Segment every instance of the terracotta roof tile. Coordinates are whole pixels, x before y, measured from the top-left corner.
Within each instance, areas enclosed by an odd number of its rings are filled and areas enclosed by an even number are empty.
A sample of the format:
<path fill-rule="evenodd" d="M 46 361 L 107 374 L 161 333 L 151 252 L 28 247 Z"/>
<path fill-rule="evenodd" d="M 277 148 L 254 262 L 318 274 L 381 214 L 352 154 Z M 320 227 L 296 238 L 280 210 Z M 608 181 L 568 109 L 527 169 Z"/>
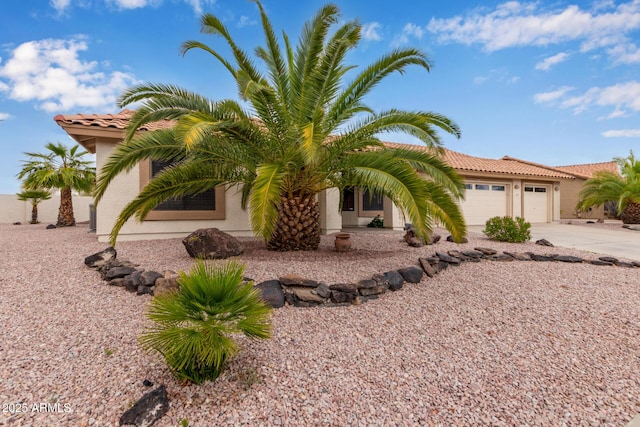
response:
<path fill-rule="evenodd" d="M 60 125 L 73 125 L 94 126 L 104 128 L 114 128 L 124 130 L 128 124 L 135 111 L 125 109 L 116 114 L 87 114 L 65 115 L 55 115 L 54 120 Z M 168 119 L 143 125 L 140 129 L 147 131 L 171 128 L 176 122 Z"/>
<path fill-rule="evenodd" d="M 613 161 L 609 161 L 611 162 L 607 162 L 584 164 L 561 166 L 557 166 L 556 168 L 576 176 L 587 179 L 593 177 L 595 172 L 604 171 L 611 172 L 619 174 L 619 169 L 617 163 Z"/>
<path fill-rule="evenodd" d="M 491 159 L 472 156 L 453 151 L 448 149 L 444 149 L 444 158 L 448 164 L 460 172 L 466 171 L 473 172 L 483 172 L 510 175 L 532 176 L 539 177 L 551 178 L 574 179 L 574 176 L 558 169 L 551 167 L 506 156 L 501 159 Z M 429 150 L 424 146 L 384 142 L 386 146 L 416 150 Z"/>
<path fill-rule="evenodd" d="M 584 170 L 579 168 L 588 165 L 578 165 L 555 168 L 506 156 L 501 159 L 492 159 L 476 157 L 464 154 L 447 149 L 443 149 L 444 160 L 458 171 L 480 172 L 500 174 L 554 178 L 573 179 L 577 176 L 582 176 Z M 116 114 L 93 114 L 55 115 L 54 120 L 61 126 L 78 125 L 90 127 L 111 128 L 124 130 L 135 112 L 131 110 L 123 110 Z M 147 131 L 170 128 L 175 125 L 175 121 L 169 120 L 158 121 L 144 125 L 139 129 Z M 413 150 L 428 151 L 428 147 L 416 145 L 385 142 L 386 146 Z M 601 165 L 608 165 L 608 163 L 602 163 Z"/>

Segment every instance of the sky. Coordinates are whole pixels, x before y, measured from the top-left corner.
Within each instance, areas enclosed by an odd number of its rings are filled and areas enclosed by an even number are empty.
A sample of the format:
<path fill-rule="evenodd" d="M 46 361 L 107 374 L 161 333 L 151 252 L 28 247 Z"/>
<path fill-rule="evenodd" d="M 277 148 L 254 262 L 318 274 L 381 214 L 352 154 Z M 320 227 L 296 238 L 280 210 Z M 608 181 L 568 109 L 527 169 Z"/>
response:
<path fill-rule="evenodd" d="M 356 19 L 362 24 L 362 41 L 346 60 L 359 71 L 394 48 L 412 46 L 425 51 L 433 65 L 429 72 L 417 66 L 383 80 L 364 101 L 376 111 L 392 108 L 440 112 L 455 121 L 463 131 L 460 140 L 441 132 L 444 147 L 477 157 L 498 158 L 506 155 L 551 166 L 610 161 L 614 157 L 626 157 L 632 149 L 640 154 L 640 0 L 554 1 L 437 1 L 335 0 L 344 21 Z M 20 191 L 17 175 L 27 152 L 43 152 L 46 142 L 61 142 L 69 146 L 76 144 L 52 119 L 57 114 L 103 114 L 119 112 L 118 97 L 127 87 L 144 82 L 174 84 L 216 100 L 238 98 L 235 83 L 227 70 L 208 53 L 193 50 L 182 57 L 179 46 L 187 40 L 198 40 L 231 57 L 222 39 L 200 33 L 200 16 L 208 12 L 221 18 L 238 44 L 250 53 L 264 42 L 257 6 L 246 0 L 1 0 L 0 5 L 0 195 Z M 285 32 L 296 42 L 304 23 L 326 2 L 315 0 L 262 0 L 277 33 Z M 381 135 L 383 140 L 407 143 L 419 143 L 404 134 Z"/>

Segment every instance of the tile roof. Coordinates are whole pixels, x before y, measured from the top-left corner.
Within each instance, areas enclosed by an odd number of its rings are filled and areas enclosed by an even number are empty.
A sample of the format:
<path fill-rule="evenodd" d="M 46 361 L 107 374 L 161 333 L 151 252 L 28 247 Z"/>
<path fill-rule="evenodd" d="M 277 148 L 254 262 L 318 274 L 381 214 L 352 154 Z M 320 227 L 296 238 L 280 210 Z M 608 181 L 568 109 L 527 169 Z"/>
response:
<path fill-rule="evenodd" d="M 491 159 L 471 156 L 447 149 L 443 149 L 444 158 L 447 163 L 460 172 L 464 173 L 464 171 L 510 175 L 552 178 L 573 179 L 577 176 L 582 177 L 587 175 L 584 169 L 579 169 L 589 165 L 580 165 L 561 167 L 551 167 L 506 156 L 500 159 Z M 71 125 L 77 125 L 89 127 L 108 128 L 124 130 L 135 112 L 131 110 L 123 110 L 116 114 L 91 114 L 57 115 L 53 118 L 61 127 L 65 128 Z M 176 124 L 174 120 L 163 120 L 144 125 L 139 129 L 147 131 L 170 128 Z M 385 142 L 385 146 L 424 151 L 428 151 L 428 147 L 416 145 Z M 613 162 L 597 164 L 600 165 L 608 165 Z"/>
<path fill-rule="evenodd" d="M 128 124 L 135 111 L 125 109 L 116 114 L 87 114 L 65 115 L 57 115 L 53 118 L 60 126 L 67 125 L 73 125 L 92 126 L 104 128 L 112 128 L 124 130 Z M 170 128 L 175 125 L 175 121 L 169 120 L 164 120 L 156 122 L 148 123 L 141 127 L 140 130 L 150 131 L 154 130 Z"/>
<path fill-rule="evenodd" d="M 561 166 L 556 166 L 556 168 L 576 176 L 587 179 L 593 177 L 595 172 L 603 171 L 612 172 L 618 174 L 620 173 L 617 163 L 613 161 L 609 161 L 611 162 L 607 162 L 584 164 Z"/>
<path fill-rule="evenodd" d="M 462 173 L 465 171 L 472 172 L 493 173 L 497 174 L 566 179 L 575 179 L 573 175 L 555 168 L 506 156 L 500 159 L 491 159 L 471 156 L 447 149 L 443 149 L 444 160 L 455 169 Z M 430 150 L 424 146 L 384 142 L 386 146 L 398 148 L 405 148 L 415 150 L 425 151 Z"/>

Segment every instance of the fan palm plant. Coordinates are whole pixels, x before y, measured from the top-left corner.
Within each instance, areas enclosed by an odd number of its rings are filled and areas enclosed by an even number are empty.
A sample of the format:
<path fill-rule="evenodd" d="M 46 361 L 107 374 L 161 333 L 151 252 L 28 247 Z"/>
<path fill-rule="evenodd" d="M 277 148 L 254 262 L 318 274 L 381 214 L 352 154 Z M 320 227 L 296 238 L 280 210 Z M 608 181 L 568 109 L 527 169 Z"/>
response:
<path fill-rule="evenodd" d="M 48 190 L 36 189 L 34 190 L 24 190 L 21 192 L 16 194 L 19 201 L 29 201 L 32 206 L 31 219 L 30 224 L 38 224 L 38 204 L 43 201 L 51 199 L 51 194 Z"/>
<path fill-rule="evenodd" d="M 631 150 L 629 156 L 625 158 L 618 157 L 613 159 L 618 163 L 620 174 L 612 172 L 604 171 L 595 173 L 593 178 L 586 181 L 583 189 L 579 195 L 578 209 L 587 209 L 593 206 L 599 206 L 610 201 L 614 201 L 617 205 L 617 209 L 624 224 L 640 224 L 640 161 L 636 159 Z"/>
<path fill-rule="evenodd" d="M 154 297 L 149 307 L 147 317 L 154 322 L 140 337 L 141 346 L 147 350 L 157 351 L 164 357 L 172 371 L 178 378 L 200 384 L 204 380 L 215 380 L 221 373 L 227 360 L 239 350 L 232 335 L 241 333 L 251 338 L 267 339 L 270 335 L 269 317 L 272 310 L 268 304 L 261 299 L 259 291 L 253 287 L 252 282 L 244 283 L 243 276 L 244 266 L 234 261 L 219 266 L 199 260 L 189 273 L 181 272 L 178 281 L 181 290 Z"/>
<path fill-rule="evenodd" d="M 24 180 L 23 184 L 25 189 L 60 189 L 60 206 L 56 225 L 60 227 L 67 226 L 75 226 L 72 198 L 72 191 L 90 192 L 95 182 L 95 168 L 92 161 L 83 158 L 88 152 L 79 150 L 80 146 L 75 144 L 71 149 L 60 143 L 47 143 L 45 147 L 48 151 L 47 153 L 25 153 L 30 159 L 23 161 L 22 169 L 17 177 Z"/>
<path fill-rule="evenodd" d="M 385 195 L 393 201 L 412 224 L 418 235 L 425 236 L 431 232 L 435 219 L 447 227 L 457 241 L 466 234 L 466 227 L 457 200 L 463 197 L 464 185 L 458 174 L 440 158 L 441 144 L 437 128 L 459 137 L 461 132 L 454 122 L 439 113 L 393 109 L 375 112 L 364 103 L 364 97 L 385 77 L 414 65 L 429 71 L 431 64 L 424 53 L 414 48 L 399 48 L 383 56 L 346 82 L 346 74 L 356 67 L 345 64 L 346 55 L 356 47 L 361 38 L 361 26 L 356 20 L 340 24 L 338 7 L 328 4 L 305 24 L 297 46 L 293 48 L 285 32 L 281 44 L 260 2 L 256 1 L 261 17 L 266 44 L 255 49 L 256 56 L 264 65 L 265 72 L 258 69 L 248 54 L 237 45 L 219 18 L 206 13 L 201 17 L 202 32 L 222 37 L 230 49 L 235 64 L 216 50 L 198 41 L 188 41 L 182 45 L 183 54 L 195 48 L 210 53 L 226 68 L 235 80 L 243 104 L 234 100 L 214 101 L 170 84 L 144 84 L 128 89 L 120 99 L 121 107 L 136 102 L 142 104 L 130 121 L 124 142 L 116 148 L 102 169 L 95 194 L 98 202 L 109 184 L 119 173 L 130 170 L 143 159 L 172 160 L 173 165 L 156 176 L 121 212 L 111 233 L 111 243 L 115 244 L 119 230 L 132 216 L 141 221 L 158 204 L 169 198 L 201 193 L 221 184 L 229 188 L 237 184 L 242 194 L 242 208 L 249 208 L 251 225 L 255 234 L 264 238 L 269 249 L 278 250 L 316 250 L 320 240 L 319 209 L 315 196 L 325 189 L 358 186 L 375 195 Z M 403 132 L 421 140 L 429 148 L 422 151 L 385 147 L 378 137 L 384 132 Z M 176 120 L 175 128 L 137 134 L 136 130 L 144 124 L 162 119 Z"/>

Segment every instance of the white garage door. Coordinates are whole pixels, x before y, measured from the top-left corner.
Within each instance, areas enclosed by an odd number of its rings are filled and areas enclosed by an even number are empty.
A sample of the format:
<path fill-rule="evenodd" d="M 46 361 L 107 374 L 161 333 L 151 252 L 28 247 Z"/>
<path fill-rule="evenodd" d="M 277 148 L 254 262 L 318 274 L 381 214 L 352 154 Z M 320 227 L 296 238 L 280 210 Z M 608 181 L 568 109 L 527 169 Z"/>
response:
<path fill-rule="evenodd" d="M 544 223 L 548 222 L 548 203 L 550 187 L 545 185 L 524 184 L 523 203 L 523 211 L 525 220 L 531 223 Z"/>
<path fill-rule="evenodd" d="M 478 183 L 469 183 L 465 184 L 466 190 L 465 200 L 462 202 L 461 206 L 467 225 L 484 225 L 489 218 L 496 216 L 506 216 L 508 213 L 508 185 L 500 183 L 490 183 L 480 182 Z"/>

